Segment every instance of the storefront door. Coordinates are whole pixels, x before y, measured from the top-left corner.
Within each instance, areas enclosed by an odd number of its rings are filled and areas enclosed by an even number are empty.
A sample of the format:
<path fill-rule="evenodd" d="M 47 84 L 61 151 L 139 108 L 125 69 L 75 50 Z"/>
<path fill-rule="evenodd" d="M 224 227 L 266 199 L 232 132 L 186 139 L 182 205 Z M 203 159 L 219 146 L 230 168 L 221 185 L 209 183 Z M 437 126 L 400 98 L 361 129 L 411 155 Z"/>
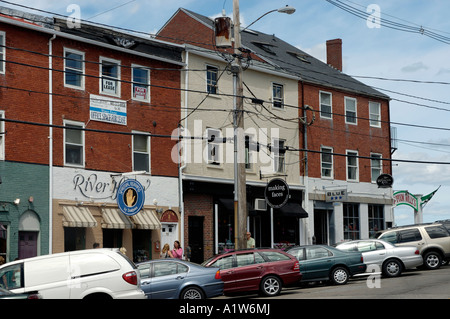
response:
<path fill-rule="evenodd" d="M 37 256 L 37 246 L 38 232 L 26 231 L 20 231 L 19 234 L 19 259 L 21 259 L 33 257 Z"/>
<path fill-rule="evenodd" d="M 329 229 L 329 215 L 328 210 L 316 209 L 314 211 L 314 234 L 315 240 L 314 244 L 324 244 L 326 245 L 330 243 L 328 243 Z"/>
<path fill-rule="evenodd" d="M 202 263 L 204 260 L 204 250 L 203 252 L 204 240 L 203 230 L 204 216 L 189 216 L 188 219 L 189 245 L 191 249 L 191 261 L 197 263 Z"/>

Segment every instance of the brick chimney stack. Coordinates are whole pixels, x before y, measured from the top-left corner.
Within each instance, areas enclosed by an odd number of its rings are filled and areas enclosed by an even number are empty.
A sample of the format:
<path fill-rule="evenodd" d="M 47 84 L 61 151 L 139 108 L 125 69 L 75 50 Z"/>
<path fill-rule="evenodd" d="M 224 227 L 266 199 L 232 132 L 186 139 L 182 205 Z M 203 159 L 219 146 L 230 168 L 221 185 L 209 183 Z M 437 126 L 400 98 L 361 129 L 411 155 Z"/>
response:
<path fill-rule="evenodd" d="M 342 72 L 343 68 L 342 61 L 342 39 L 332 39 L 334 40 L 329 40 L 326 42 L 327 50 L 327 64 L 328 64 Z"/>

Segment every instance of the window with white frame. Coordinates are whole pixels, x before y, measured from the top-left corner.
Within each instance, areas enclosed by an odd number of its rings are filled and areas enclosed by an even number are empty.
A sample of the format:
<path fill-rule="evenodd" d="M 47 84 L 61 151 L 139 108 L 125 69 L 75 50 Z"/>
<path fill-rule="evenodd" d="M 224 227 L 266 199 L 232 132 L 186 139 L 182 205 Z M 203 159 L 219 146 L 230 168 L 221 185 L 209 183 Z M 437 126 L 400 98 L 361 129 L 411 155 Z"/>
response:
<path fill-rule="evenodd" d="M 0 31 L 0 74 L 4 74 L 5 72 L 5 67 L 6 53 L 6 49 L 5 45 L 6 41 L 6 33 L 2 31 Z"/>
<path fill-rule="evenodd" d="M 381 127 L 381 104 L 377 102 L 369 102 L 369 110 L 370 126 L 377 127 Z"/>
<path fill-rule="evenodd" d="M 331 93 L 325 92 L 320 92 L 320 117 L 322 118 L 326 118 L 331 119 L 332 117 L 332 97 Z"/>
<path fill-rule="evenodd" d="M 321 177 L 324 178 L 333 178 L 333 159 L 332 152 L 333 154 L 333 149 L 329 147 L 322 146 L 321 149 Z"/>
<path fill-rule="evenodd" d="M 347 151 L 347 180 L 350 181 L 358 181 L 359 179 L 358 155 L 358 152 L 354 151 Z"/>
<path fill-rule="evenodd" d="M 215 165 L 220 165 L 221 161 L 220 160 L 222 143 L 221 142 L 221 131 L 217 129 L 209 128 L 207 130 L 207 151 L 208 153 L 207 158 L 208 164 Z"/>
<path fill-rule="evenodd" d="M 5 123 L 4 121 L 0 121 L 0 160 L 5 160 L 5 135 L 6 137 Z M 4 119 L 5 117 L 5 112 L 0 110 L 0 119 Z"/>
<path fill-rule="evenodd" d="M 136 65 L 132 65 L 132 83 L 133 81 L 132 90 L 132 99 L 136 100 L 148 102 L 150 101 L 150 69 Z"/>
<path fill-rule="evenodd" d="M 279 109 L 283 109 L 284 107 L 284 87 L 282 84 L 272 83 L 272 99 L 273 107 Z"/>
<path fill-rule="evenodd" d="M 351 124 L 357 124 L 357 101 L 355 98 L 345 97 L 345 122 Z"/>
<path fill-rule="evenodd" d="M 218 82 L 218 68 L 213 66 L 207 65 L 206 68 L 207 89 L 207 93 L 212 94 L 217 94 Z"/>
<path fill-rule="evenodd" d="M 64 86 L 79 89 L 84 89 L 85 85 L 84 76 L 85 67 L 84 58 L 85 56 L 83 52 L 78 51 L 70 49 L 64 48 Z"/>
<path fill-rule="evenodd" d="M 105 58 L 101 57 L 100 60 L 100 93 L 120 97 L 120 61 Z"/>
<path fill-rule="evenodd" d="M 377 179 L 382 173 L 382 155 L 380 154 L 376 154 L 372 153 L 371 156 L 371 181 L 375 183 Z"/>
<path fill-rule="evenodd" d="M 274 172 L 279 173 L 284 173 L 285 171 L 285 140 L 279 139 L 273 139 L 273 147 L 272 152 L 273 154 Z"/>
<path fill-rule="evenodd" d="M 72 166 L 84 166 L 84 124 L 82 123 L 70 121 L 64 121 L 64 127 L 65 125 L 64 134 L 64 161 L 65 165 Z"/>
<path fill-rule="evenodd" d="M 138 132 L 133 133 L 142 133 L 140 134 L 133 135 L 133 171 L 143 171 L 150 172 L 150 136 L 146 135 L 146 133 Z"/>

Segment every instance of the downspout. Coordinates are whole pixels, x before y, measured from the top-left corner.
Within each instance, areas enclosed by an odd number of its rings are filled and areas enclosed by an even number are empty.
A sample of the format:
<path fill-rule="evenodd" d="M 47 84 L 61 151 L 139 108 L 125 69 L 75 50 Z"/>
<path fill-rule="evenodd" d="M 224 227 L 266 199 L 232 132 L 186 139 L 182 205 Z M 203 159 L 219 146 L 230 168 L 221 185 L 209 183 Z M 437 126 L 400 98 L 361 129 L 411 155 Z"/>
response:
<path fill-rule="evenodd" d="M 54 35 L 49 39 L 49 93 L 49 144 L 49 252 L 47 253 L 52 254 L 53 228 L 53 127 L 52 129 L 53 121 L 53 92 L 52 88 L 53 84 L 52 69 L 53 60 L 52 62 L 52 41 L 56 38 L 56 34 L 52 34 Z"/>
<path fill-rule="evenodd" d="M 178 163 L 179 171 L 179 209 L 181 221 L 181 237 L 180 239 L 182 247 L 184 247 L 184 251 L 186 252 L 186 247 L 184 244 L 185 240 L 184 239 L 185 234 L 184 229 L 185 223 L 184 219 L 185 215 L 184 208 L 183 182 L 183 171 L 186 167 L 187 145 L 187 139 L 184 139 L 183 144 L 184 142 L 183 156 L 183 160 L 181 160 L 180 151 L 180 141 L 177 143 L 178 147 L 179 165 Z M 185 52 L 185 80 L 184 87 L 185 85 L 184 112 L 184 130 L 187 130 L 188 106 L 188 94 L 189 72 L 187 69 L 189 68 L 189 54 L 187 50 Z M 178 126 L 178 136 L 182 135 L 181 134 L 181 121 Z"/>

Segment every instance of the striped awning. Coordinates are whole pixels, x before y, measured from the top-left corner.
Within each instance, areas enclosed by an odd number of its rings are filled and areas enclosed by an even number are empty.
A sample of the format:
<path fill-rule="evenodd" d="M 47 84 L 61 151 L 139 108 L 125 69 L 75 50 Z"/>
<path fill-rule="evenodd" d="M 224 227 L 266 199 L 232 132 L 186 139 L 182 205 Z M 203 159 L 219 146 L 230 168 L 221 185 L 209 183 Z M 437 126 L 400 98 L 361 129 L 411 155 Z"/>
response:
<path fill-rule="evenodd" d="M 87 207 L 81 207 L 75 206 L 63 205 L 63 217 L 62 221 L 64 227 L 97 227 L 97 222 Z"/>
<path fill-rule="evenodd" d="M 136 214 L 130 217 L 137 229 L 159 229 L 161 228 L 161 224 L 154 210 L 142 209 L 144 210 L 142 210 Z"/>
<path fill-rule="evenodd" d="M 102 218 L 103 216 L 102 224 L 102 228 L 111 229 L 130 229 L 134 228 L 134 225 L 128 216 L 124 215 L 119 209 L 115 208 L 102 208 Z"/>

